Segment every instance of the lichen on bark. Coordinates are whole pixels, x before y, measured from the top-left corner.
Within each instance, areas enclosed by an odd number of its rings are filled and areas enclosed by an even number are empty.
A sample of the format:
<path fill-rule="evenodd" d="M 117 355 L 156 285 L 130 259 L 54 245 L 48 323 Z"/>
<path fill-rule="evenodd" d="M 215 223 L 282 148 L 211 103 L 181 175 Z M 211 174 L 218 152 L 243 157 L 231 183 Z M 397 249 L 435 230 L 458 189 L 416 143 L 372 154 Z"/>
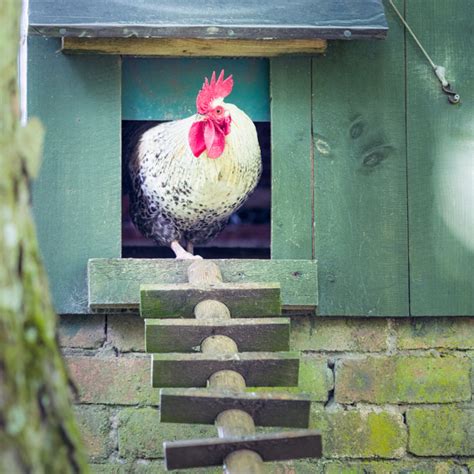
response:
<path fill-rule="evenodd" d="M 88 469 L 71 405 L 68 375 L 57 345 L 57 318 L 52 308 L 46 278 L 39 253 L 30 207 L 30 179 L 37 169 L 40 155 L 42 131 L 38 121 L 31 121 L 26 128 L 19 125 L 17 78 L 17 58 L 21 0 L 2 0 L 0 8 L 0 118 L 0 349 L 0 472 L 17 473 L 86 473 Z"/>

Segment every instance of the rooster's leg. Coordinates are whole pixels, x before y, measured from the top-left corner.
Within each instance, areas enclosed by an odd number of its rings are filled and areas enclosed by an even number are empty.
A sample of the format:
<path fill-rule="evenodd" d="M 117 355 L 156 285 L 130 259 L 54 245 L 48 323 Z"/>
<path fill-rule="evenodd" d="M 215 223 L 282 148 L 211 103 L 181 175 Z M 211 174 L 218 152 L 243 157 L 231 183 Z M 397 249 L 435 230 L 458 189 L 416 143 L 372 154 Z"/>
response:
<path fill-rule="evenodd" d="M 194 254 L 194 246 L 192 242 L 188 241 L 187 244 L 186 248 L 187 252 L 191 253 L 189 254 Z"/>
<path fill-rule="evenodd" d="M 176 256 L 176 259 L 202 259 L 202 257 L 188 252 L 181 246 L 179 242 L 175 240 L 175 241 L 171 242 L 170 246 Z"/>

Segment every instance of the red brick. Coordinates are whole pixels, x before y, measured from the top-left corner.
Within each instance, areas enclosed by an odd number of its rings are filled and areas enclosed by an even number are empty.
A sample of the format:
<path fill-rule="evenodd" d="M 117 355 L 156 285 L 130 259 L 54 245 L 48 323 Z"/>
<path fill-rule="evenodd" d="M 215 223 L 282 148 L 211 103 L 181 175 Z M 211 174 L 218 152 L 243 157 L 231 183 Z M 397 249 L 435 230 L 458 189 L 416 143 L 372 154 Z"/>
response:
<path fill-rule="evenodd" d="M 397 347 L 400 349 L 428 349 L 432 348 L 455 349 L 470 349 L 474 348 L 474 318 L 459 318 L 455 317 L 437 318 L 418 318 L 402 319 L 396 321 L 394 326 L 397 334 Z"/>
<path fill-rule="evenodd" d="M 78 422 L 81 435 L 87 453 L 91 461 L 96 461 L 106 459 L 111 453 L 113 449 L 112 439 L 110 435 L 111 428 L 110 413 L 108 408 L 101 406 L 75 406 L 76 418 Z"/>
<path fill-rule="evenodd" d="M 151 388 L 150 373 L 150 366 L 151 362 L 149 357 L 144 358 L 112 357 L 103 358 L 97 357 L 71 356 L 66 358 L 72 377 L 79 391 L 80 401 L 84 403 L 111 404 L 158 404 L 159 390 Z"/>
<path fill-rule="evenodd" d="M 139 315 L 125 314 L 108 315 L 107 326 L 107 341 L 120 352 L 144 352 L 144 320 Z"/>
<path fill-rule="evenodd" d="M 388 326 L 386 319 L 378 318 L 320 318 L 296 316 L 292 318 L 291 329 L 291 346 L 294 350 L 329 351 L 333 352 L 353 351 L 370 352 L 385 351 L 387 347 Z"/>
<path fill-rule="evenodd" d="M 347 410 L 339 409 L 325 411 L 323 406 L 312 405 L 310 427 L 321 431 L 323 442 L 323 453 L 326 458 L 401 458 L 406 454 L 407 430 L 401 414 L 389 410 L 362 408 Z"/>
<path fill-rule="evenodd" d="M 176 423 L 160 423 L 159 418 L 159 410 L 151 407 L 144 408 L 126 408 L 121 411 L 119 415 L 118 436 L 119 450 L 120 456 L 126 459 L 145 458 L 162 458 L 164 454 L 163 451 L 163 441 L 170 441 L 214 437 L 216 436 L 216 430 L 213 425 L 207 425 Z"/>
<path fill-rule="evenodd" d="M 102 345 L 105 339 L 105 317 L 102 315 L 69 315 L 60 317 L 59 333 L 60 345 L 63 347 L 90 349 L 98 348 Z"/>
<path fill-rule="evenodd" d="M 474 409 L 462 409 L 452 405 L 432 407 L 412 408 L 407 410 L 406 417 L 409 433 L 409 451 L 417 456 L 474 456 Z"/>
<path fill-rule="evenodd" d="M 471 390 L 469 377 L 470 371 L 470 362 L 468 358 L 461 356 L 401 356 L 396 355 L 377 357 L 373 356 L 360 359 L 348 359 L 339 361 L 336 366 L 335 399 L 340 403 L 366 402 L 379 404 L 390 403 L 448 403 L 458 401 L 467 401 L 471 399 Z"/>

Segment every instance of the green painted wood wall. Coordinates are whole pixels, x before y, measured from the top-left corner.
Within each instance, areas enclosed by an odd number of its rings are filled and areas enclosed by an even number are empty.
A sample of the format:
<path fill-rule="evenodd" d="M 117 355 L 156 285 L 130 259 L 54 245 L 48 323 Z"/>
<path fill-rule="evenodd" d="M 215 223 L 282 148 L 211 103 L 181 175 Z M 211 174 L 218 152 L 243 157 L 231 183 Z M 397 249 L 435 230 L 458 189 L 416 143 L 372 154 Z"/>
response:
<path fill-rule="evenodd" d="M 33 188 L 33 207 L 37 224 L 39 241 L 49 278 L 56 310 L 60 313 L 87 313 L 87 259 L 95 257 L 121 257 L 121 104 L 120 97 L 121 79 L 120 58 L 108 57 L 65 56 L 59 52 L 60 40 L 31 37 L 29 43 L 28 88 L 28 115 L 39 115 L 46 129 L 43 162 L 40 174 Z"/>
<path fill-rule="evenodd" d="M 315 237 L 319 284 L 319 315 L 373 315 L 377 316 L 474 315 L 474 63 L 471 59 L 472 42 L 470 36 L 474 14 L 474 2 L 467 0 L 455 0 L 449 4 L 450 11 L 463 14 L 446 15 L 446 3 L 429 0 L 397 0 L 397 4 L 435 61 L 447 68 L 448 76 L 462 96 L 462 105 L 454 106 L 449 104 L 429 65 L 410 37 L 406 35 L 389 4 L 385 2 L 390 31 L 387 42 L 348 42 L 331 43 L 327 54 L 312 60 L 313 120 L 312 124 L 315 168 Z"/>
<path fill-rule="evenodd" d="M 446 67 L 448 79 L 452 81 L 461 96 L 462 105 L 454 107 L 448 105 L 445 98 L 439 92 L 438 84 L 419 51 L 411 41 L 407 41 L 407 95 L 408 193 L 411 308 L 412 315 L 459 315 L 474 315 L 474 82 L 473 37 L 474 2 L 467 0 L 450 0 L 448 9 L 456 14 L 446 15 L 443 11 L 446 3 L 427 0 L 410 0 L 407 4 L 406 16 L 428 51 L 432 52 L 436 62 Z"/>
<path fill-rule="evenodd" d="M 387 8 L 390 31 L 390 40 L 378 42 L 345 42 L 331 43 L 327 55 L 313 59 L 312 70 L 313 98 L 313 137 L 315 160 L 315 227 L 316 255 L 319 261 L 320 313 L 325 315 L 400 316 L 409 314 L 406 168 L 404 38 L 403 29 Z"/>
<path fill-rule="evenodd" d="M 56 52 L 56 41 L 35 39 L 30 50 L 30 111 L 39 114 L 47 126 L 45 165 L 33 194 L 42 247 L 50 274 L 57 308 L 61 312 L 85 312 L 85 266 L 89 257 L 118 257 L 120 253 L 120 109 L 126 119 L 171 119 L 187 115 L 194 105 L 194 97 L 205 73 L 223 67 L 237 77 L 234 101 L 258 121 L 272 117 L 272 259 L 318 259 L 319 315 L 375 316 L 474 315 L 474 225 L 473 221 L 474 89 L 474 63 L 470 59 L 469 33 L 474 4 L 469 0 L 454 0 L 450 8 L 464 15 L 448 15 L 442 2 L 427 0 L 399 0 L 395 1 L 437 62 L 445 66 L 464 102 L 459 106 L 449 105 L 424 57 L 419 53 L 386 2 L 390 32 L 387 41 L 332 42 L 325 56 L 262 60 L 170 60 L 124 59 L 122 82 L 118 57 L 65 57 Z M 183 99 L 170 101 L 170 95 Z"/>

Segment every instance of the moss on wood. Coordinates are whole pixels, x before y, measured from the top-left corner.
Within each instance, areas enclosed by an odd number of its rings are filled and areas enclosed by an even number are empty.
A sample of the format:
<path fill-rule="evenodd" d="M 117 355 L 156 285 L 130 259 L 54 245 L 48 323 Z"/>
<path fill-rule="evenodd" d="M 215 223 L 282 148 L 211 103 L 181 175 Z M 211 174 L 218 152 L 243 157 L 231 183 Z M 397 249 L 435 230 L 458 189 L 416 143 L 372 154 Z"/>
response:
<path fill-rule="evenodd" d="M 68 388 L 68 377 L 58 349 L 56 334 L 56 318 L 49 299 L 49 292 L 38 249 L 30 208 L 29 180 L 38 171 L 41 148 L 42 133 L 39 121 L 31 121 L 27 127 L 20 128 L 18 115 L 17 56 L 19 32 L 19 17 L 21 4 L 20 0 L 3 0 L 0 11 L 0 131 L 0 254 L 0 377 L 0 472 L 19 473 L 83 473 L 88 471 L 80 444 L 78 431 L 71 407 Z"/>

